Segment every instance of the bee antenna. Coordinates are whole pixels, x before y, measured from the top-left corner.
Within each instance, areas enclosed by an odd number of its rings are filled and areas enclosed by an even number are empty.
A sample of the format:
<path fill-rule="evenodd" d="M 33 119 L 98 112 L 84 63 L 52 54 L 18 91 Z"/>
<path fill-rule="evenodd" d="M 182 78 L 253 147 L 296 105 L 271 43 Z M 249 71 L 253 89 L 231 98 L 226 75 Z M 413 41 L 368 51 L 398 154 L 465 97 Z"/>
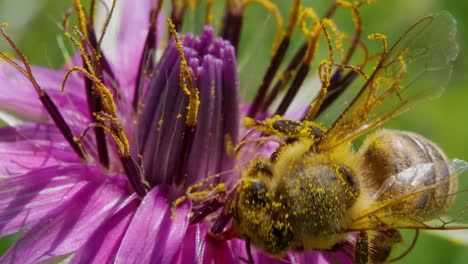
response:
<path fill-rule="evenodd" d="M 411 244 L 406 251 L 397 257 L 390 259 L 389 262 L 395 262 L 401 259 L 410 253 L 410 252 L 414 247 L 419 236 L 419 229 L 416 229 L 415 232 L 415 234 Z"/>

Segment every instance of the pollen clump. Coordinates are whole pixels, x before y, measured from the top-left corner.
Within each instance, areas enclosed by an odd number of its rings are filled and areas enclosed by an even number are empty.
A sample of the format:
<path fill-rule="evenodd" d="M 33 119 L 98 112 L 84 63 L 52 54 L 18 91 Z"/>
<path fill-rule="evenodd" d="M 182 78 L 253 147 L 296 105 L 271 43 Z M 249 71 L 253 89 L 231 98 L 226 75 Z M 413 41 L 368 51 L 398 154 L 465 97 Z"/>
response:
<path fill-rule="evenodd" d="M 171 20 L 172 19 L 167 19 L 171 34 L 176 42 L 177 48 L 181 57 L 180 74 L 180 85 L 183 90 L 188 97 L 189 101 L 187 107 L 188 113 L 187 111 L 186 125 L 194 127 L 196 124 L 200 103 L 199 92 L 195 87 L 195 81 L 192 75 L 192 71 L 188 65 L 183 49 L 182 43 L 180 39 L 177 34 L 175 26 Z"/>

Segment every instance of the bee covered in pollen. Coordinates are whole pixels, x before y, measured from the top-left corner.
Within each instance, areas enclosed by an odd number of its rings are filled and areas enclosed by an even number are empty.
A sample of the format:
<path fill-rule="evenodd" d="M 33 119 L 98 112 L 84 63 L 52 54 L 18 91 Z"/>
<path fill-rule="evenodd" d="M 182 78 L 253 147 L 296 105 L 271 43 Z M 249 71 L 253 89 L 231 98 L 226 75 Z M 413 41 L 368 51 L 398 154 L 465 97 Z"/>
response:
<path fill-rule="evenodd" d="M 466 192 L 458 187 L 458 177 L 467 166 L 464 161 L 448 159 L 446 155 L 436 144 L 416 133 L 385 129 L 375 132 L 367 137 L 357 152 L 352 149 L 352 142 L 359 137 L 414 106 L 439 95 L 450 79 L 452 64 L 458 53 L 458 47 L 455 40 L 456 22 L 449 12 L 440 12 L 421 19 L 405 32 L 391 48 L 387 50 L 385 40 L 377 65 L 368 77 L 359 69 L 327 62 L 321 65 L 325 74 L 321 75 L 322 89 L 301 120 L 297 121 L 283 118 L 281 114 L 259 120 L 247 117 L 245 124 L 259 134 L 260 138 L 252 139 L 247 138 L 237 147 L 254 142 L 260 146 L 269 140 L 279 142 L 279 146 L 270 157 L 261 157 L 253 160 L 243 172 L 243 176 L 225 201 L 221 214 L 211 230 L 215 237 L 224 238 L 236 237 L 246 240 L 247 263 L 254 263 L 250 250 L 250 244 L 273 256 L 280 258 L 290 251 L 332 250 L 341 247 L 345 241 L 353 241 L 355 248 L 354 252 L 348 252 L 356 263 L 388 263 L 393 247 L 403 241 L 399 229 L 428 230 L 467 229 L 464 209 L 458 210 L 456 215 L 451 218 L 443 218 L 454 209 L 453 204 L 456 197 L 460 197 Z M 331 67 L 336 67 L 340 71 L 346 69 L 364 77 L 365 82 L 354 99 L 328 129 L 315 121 L 325 103 L 332 78 Z M 224 230 L 231 220 L 233 226 Z M 322 22 L 323 33 L 327 34 Z"/>

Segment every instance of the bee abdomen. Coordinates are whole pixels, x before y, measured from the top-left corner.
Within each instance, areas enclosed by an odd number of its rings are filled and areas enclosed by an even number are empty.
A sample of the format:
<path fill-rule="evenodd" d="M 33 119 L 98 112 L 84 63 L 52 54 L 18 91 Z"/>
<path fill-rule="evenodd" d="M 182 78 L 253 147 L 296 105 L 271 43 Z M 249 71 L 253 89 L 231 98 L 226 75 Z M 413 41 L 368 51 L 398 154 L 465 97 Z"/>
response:
<path fill-rule="evenodd" d="M 435 144 L 422 136 L 415 133 L 391 130 L 382 130 L 369 137 L 364 143 L 360 150 L 364 160 L 364 166 L 371 180 L 371 184 L 377 191 L 376 201 L 390 199 L 397 200 L 401 197 L 400 201 L 390 208 L 396 214 L 400 212 L 412 220 L 423 221 L 432 219 L 443 214 L 453 201 L 453 195 L 448 195 L 454 193 L 457 187 L 456 179 L 452 174 L 451 165 L 444 152 Z"/>

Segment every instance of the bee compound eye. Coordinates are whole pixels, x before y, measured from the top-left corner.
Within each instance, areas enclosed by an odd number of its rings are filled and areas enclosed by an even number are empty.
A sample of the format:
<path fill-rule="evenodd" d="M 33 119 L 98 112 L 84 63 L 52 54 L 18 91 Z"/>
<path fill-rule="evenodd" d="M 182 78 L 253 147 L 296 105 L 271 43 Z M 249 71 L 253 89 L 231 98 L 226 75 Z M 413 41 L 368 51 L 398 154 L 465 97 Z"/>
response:
<path fill-rule="evenodd" d="M 351 170 L 345 166 L 341 165 L 338 169 L 338 173 L 340 178 L 346 182 L 346 187 L 345 187 L 349 197 L 351 197 L 356 198 L 358 195 L 360 191 L 358 183 L 355 179 L 355 176 Z M 354 199 L 350 200 L 347 200 L 347 206 L 351 206 L 354 202 Z"/>
<path fill-rule="evenodd" d="M 357 185 L 356 181 L 354 180 L 354 176 L 351 171 L 347 167 L 342 165 L 338 168 L 338 172 L 342 178 L 343 179 L 345 180 L 347 184 L 352 187 L 356 187 Z"/>

